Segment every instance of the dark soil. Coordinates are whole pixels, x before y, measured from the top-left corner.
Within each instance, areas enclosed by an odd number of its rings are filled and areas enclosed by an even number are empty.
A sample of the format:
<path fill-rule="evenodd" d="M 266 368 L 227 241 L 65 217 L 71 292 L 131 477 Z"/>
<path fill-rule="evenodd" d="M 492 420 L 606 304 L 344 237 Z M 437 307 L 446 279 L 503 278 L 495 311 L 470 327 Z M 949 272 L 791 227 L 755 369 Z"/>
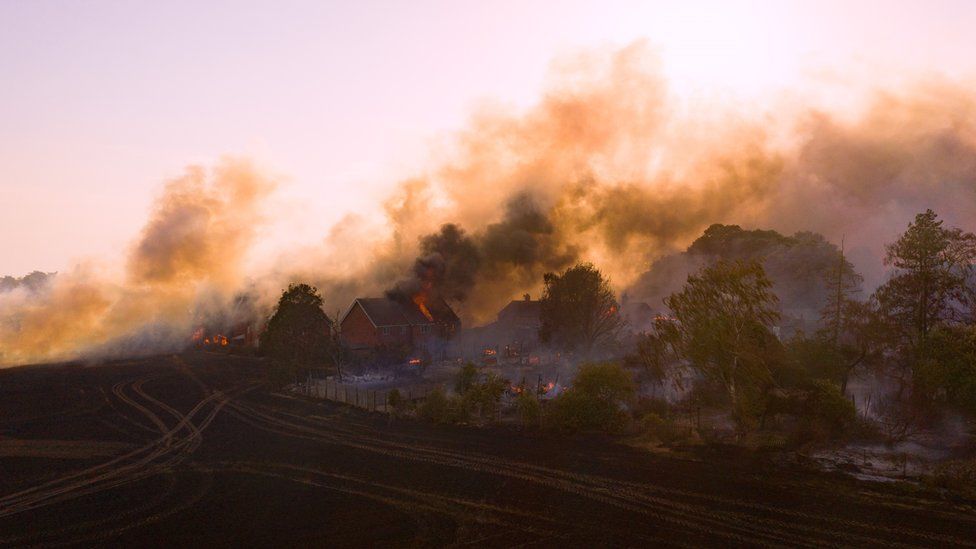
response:
<path fill-rule="evenodd" d="M 24 456 L 0 457 L 0 545 L 260 546 L 473 545 L 495 546 L 802 545 L 975 545 L 976 511 L 964 502 L 942 500 L 935 494 L 790 468 L 731 452 L 714 452 L 695 460 L 655 455 L 604 437 L 562 437 L 496 429 L 483 430 L 434 426 L 272 392 L 262 385 L 262 364 L 259 360 L 215 354 L 196 353 L 88 366 L 76 364 L 24 367 L 0 372 L 0 437 L 35 441 L 108 441 L 126 443 L 116 456 L 54 459 Z"/>

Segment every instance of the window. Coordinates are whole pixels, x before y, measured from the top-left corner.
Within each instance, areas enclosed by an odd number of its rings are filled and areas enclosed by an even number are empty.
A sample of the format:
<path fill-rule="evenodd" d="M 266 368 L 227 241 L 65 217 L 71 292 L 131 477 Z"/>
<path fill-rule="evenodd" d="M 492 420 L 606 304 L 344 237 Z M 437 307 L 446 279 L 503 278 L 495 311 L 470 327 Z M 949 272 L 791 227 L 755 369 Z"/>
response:
<path fill-rule="evenodd" d="M 382 327 L 381 330 L 382 335 L 386 336 L 390 335 L 390 328 L 388 327 Z"/>
<path fill-rule="evenodd" d="M 429 334 L 431 330 L 431 326 L 429 325 L 423 325 L 420 330 L 422 334 Z"/>
<path fill-rule="evenodd" d="M 407 326 L 403 326 L 402 328 L 401 326 L 401 335 L 407 335 L 408 331 L 408 327 Z"/>

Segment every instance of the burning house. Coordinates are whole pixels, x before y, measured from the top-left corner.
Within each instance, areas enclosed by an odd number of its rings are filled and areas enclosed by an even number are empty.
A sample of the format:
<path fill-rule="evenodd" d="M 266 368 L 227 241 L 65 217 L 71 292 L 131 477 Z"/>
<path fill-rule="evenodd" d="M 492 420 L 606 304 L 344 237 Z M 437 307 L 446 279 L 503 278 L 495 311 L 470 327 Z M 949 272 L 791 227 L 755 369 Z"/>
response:
<path fill-rule="evenodd" d="M 513 300 L 499 311 L 495 321 L 485 325 L 465 331 L 460 345 L 470 356 L 479 355 L 484 363 L 492 363 L 499 359 L 513 359 L 528 356 L 539 347 L 539 330 L 541 326 L 540 312 L 541 308 L 539 300 L 533 300 L 527 294 L 520 300 Z"/>
<path fill-rule="evenodd" d="M 373 298 L 357 298 L 340 319 L 340 336 L 342 343 L 354 352 L 362 352 L 385 348 L 407 348 L 415 353 L 425 353 L 433 357 L 443 357 L 446 352 L 446 343 L 460 331 L 460 320 L 444 299 L 395 299 L 388 297 Z"/>
<path fill-rule="evenodd" d="M 505 344 L 519 350 L 529 350 L 537 346 L 539 339 L 539 331 L 541 327 L 540 312 L 540 301 L 531 299 L 527 293 L 522 300 L 513 300 L 498 313 L 496 323 L 498 328 L 498 332 Z"/>

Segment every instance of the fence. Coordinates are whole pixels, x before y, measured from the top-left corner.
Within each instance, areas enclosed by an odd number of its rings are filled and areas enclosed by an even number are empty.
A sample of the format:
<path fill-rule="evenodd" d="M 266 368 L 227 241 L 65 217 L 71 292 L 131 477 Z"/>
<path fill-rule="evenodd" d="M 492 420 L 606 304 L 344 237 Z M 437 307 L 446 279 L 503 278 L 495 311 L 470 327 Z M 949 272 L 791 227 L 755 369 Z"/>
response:
<path fill-rule="evenodd" d="M 395 389 L 399 392 L 403 400 L 410 401 L 422 399 L 426 397 L 430 390 L 429 386 L 420 386 L 377 389 L 372 389 L 325 380 L 312 380 L 304 386 L 304 391 L 306 396 L 328 400 L 354 406 L 369 411 L 388 412 L 388 396 Z"/>

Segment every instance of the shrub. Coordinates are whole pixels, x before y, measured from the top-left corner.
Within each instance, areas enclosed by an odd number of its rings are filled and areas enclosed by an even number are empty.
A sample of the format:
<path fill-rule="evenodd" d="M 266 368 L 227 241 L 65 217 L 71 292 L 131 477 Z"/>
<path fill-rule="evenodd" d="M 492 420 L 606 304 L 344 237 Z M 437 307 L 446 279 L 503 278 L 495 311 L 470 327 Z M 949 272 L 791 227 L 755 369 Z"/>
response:
<path fill-rule="evenodd" d="M 406 410 L 408 403 L 397 388 L 393 388 L 387 395 L 387 404 L 390 412 L 394 417 L 402 416 Z"/>
<path fill-rule="evenodd" d="M 966 460 L 957 460 L 945 462 L 936 466 L 924 480 L 928 485 L 947 490 L 955 494 L 972 499 L 976 499 L 976 458 Z"/>
<path fill-rule="evenodd" d="M 615 363 L 596 363 L 582 365 L 574 378 L 571 388 L 552 401 L 550 419 L 553 427 L 566 431 L 594 430 L 603 431 L 618 431 L 626 425 L 628 418 L 625 407 L 633 401 L 635 389 L 631 374 Z"/>
<path fill-rule="evenodd" d="M 478 375 L 477 369 L 473 363 L 468 362 L 457 373 L 455 381 L 455 390 L 457 394 L 463 394 L 469 391 L 476 383 Z"/>
<path fill-rule="evenodd" d="M 451 401 L 444 392 L 442 388 L 438 387 L 431 391 L 417 409 L 418 418 L 437 423 L 451 423 L 454 419 L 454 415 Z"/>
<path fill-rule="evenodd" d="M 673 419 L 664 417 L 653 412 L 648 412 L 641 417 L 640 422 L 640 431 L 642 435 L 666 445 L 668 445 L 689 440 L 694 435 L 693 431 L 690 427 L 678 425 Z"/>
<path fill-rule="evenodd" d="M 829 380 L 819 379 L 812 381 L 806 389 L 806 397 L 800 409 L 799 437 L 801 442 L 812 441 L 821 441 L 842 436 L 855 424 L 856 410 L 852 402 L 841 393 L 839 385 Z"/>
<path fill-rule="evenodd" d="M 540 422 L 542 410 L 541 405 L 536 395 L 524 391 L 517 396 L 515 402 L 515 406 L 518 413 L 522 427 L 527 428 L 531 426 L 538 426 Z"/>

